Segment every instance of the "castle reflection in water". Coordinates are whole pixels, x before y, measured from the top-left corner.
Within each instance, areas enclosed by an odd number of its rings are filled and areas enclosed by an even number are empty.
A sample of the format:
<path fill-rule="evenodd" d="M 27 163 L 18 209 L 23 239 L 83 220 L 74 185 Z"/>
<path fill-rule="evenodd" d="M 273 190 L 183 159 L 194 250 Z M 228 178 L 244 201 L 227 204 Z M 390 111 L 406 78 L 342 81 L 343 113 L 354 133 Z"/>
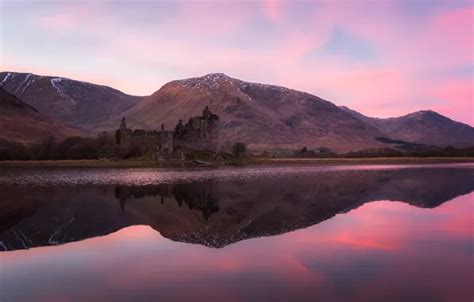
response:
<path fill-rule="evenodd" d="M 171 199 L 175 201 L 179 207 L 187 206 L 191 210 L 196 210 L 201 212 L 204 219 L 207 221 L 211 215 L 219 210 L 219 207 L 215 189 L 212 182 L 208 181 L 208 182 L 172 184 L 165 184 L 141 186 L 117 186 L 115 189 L 115 196 L 120 202 L 120 207 L 124 212 L 127 201 L 132 202 L 137 199 L 143 199 L 147 197 L 154 197 L 159 198 L 161 204 L 165 204 L 165 199 Z"/>

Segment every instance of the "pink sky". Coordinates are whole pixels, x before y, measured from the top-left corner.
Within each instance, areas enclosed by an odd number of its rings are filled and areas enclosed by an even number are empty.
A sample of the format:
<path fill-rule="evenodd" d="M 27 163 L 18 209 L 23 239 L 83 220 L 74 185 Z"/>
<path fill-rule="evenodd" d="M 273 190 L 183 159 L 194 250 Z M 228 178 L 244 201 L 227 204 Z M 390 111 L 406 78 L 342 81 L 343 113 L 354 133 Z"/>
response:
<path fill-rule="evenodd" d="M 474 77 L 474 6 L 471 1 L 291 1 L 180 1 L 176 2 L 154 1 L 57 1 L 53 2 L 0 0 L 0 70 L 29 72 L 46 75 L 55 75 L 112 86 L 130 94 L 149 95 L 171 80 L 219 72 L 248 81 L 276 84 L 313 93 L 338 105 L 345 105 L 371 116 L 385 117 L 396 116 L 423 109 L 432 109 L 454 119 L 474 125 L 473 91 Z"/>

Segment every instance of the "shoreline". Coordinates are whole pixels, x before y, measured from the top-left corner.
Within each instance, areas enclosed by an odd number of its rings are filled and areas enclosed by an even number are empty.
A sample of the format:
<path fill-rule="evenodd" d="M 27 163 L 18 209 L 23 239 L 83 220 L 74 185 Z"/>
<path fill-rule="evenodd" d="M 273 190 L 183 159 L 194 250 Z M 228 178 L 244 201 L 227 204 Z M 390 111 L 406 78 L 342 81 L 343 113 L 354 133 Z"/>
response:
<path fill-rule="evenodd" d="M 145 167 L 168 168 L 209 167 L 232 166 L 276 165 L 364 165 L 368 164 L 372 165 L 423 164 L 439 164 L 462 163 L 474 163 L 474 157 L 428 157 L 424 158 L 416 157 L 381 157 L 379 158 L 245 158 L 241 160 L 222 162 L 210 161 L 205 164 L 198 164 L 192 161 L 164 161 L 160 162 L 140 160 L 110 160 L 106 159 L 96 160 L 52 160 L 12 161 L 0 161 L 0 167 L 88 167 L 97 167 L 136 168 Z"/>

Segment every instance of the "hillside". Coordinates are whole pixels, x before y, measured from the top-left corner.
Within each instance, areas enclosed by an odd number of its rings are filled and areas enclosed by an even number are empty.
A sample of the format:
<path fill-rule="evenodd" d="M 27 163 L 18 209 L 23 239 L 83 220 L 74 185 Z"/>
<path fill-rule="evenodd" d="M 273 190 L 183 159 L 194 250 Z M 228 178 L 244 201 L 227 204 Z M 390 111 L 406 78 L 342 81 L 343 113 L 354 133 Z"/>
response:
<path fill-rule="evenodd" d="M 282 87 L 246 82 L 220 74 L 210 74 L 202 77 L 173 81 L 166 84 L 156 92 L 123 114 L 131 127 L 155 129 L 163 122 L 168 129 L 173 129 L 179 119 L 185 120 L 192 116 L 199 115 L 206 105 L 220 117 L 221 124 L 220 135 L 222 147 L 227 147 L 234 142 L 241 141 L 247 143 L 252 150 L 277 149 L 297 149 L 306 146 L 310 148 L 326 147 L 338 152 L 380 147 L 385 146 L 374 139 L 382 134 L 373 126 L 361 121 L 329 102 L 310 94 Z M 119 116 L 101 126 L 111 129 L 119 125 Z"/>
<path fill-rule="evenodd" d="M 0 87 L 0 139 L 25 143 L 37 143 L 46 138 L 52 136 L 59 139 L 71 136 L 85 135 L 82 131 L 73 127 L 63 124 L 41 114 L 33 107 L 23 102 Z"/>
<path fill-rule="evenodd" d="M 118 115 L 140 101 L 141 97 L 127 95 L 115 89 L 105 86 L 88 83 L 59 77 L 41 76 L 28 73 L 0 72 L 0 86 L 26 103 L 34 107 L 41 113 L 51 117 L 59 121 L 83 128 L 94 129 L 95 125 L 102 121 Z"/>
<path fill-rule="evenodd" d="M 370 124 L 374 126 L 387 136 L 391 138 L 412 143 L 431 145 L 443 147 L 447 146 L 462 147 L 467 147 L 474 146 L 474 128 L 470 126 L 450 119 L 433 111 L 429 110 L 420 111 L 408 114 L 400 117 L 388 118 L 385 119 L 368 117 L 346 107 L 340 107 L 344 110 L 362 121 Z"/>

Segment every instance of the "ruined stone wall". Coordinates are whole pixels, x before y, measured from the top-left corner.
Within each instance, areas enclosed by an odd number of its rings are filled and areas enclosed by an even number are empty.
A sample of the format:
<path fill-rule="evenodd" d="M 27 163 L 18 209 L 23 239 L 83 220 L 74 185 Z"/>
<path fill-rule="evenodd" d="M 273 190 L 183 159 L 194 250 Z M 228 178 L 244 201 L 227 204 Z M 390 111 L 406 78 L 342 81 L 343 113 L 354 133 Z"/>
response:
<path fill-rule="evenodd" d="M 159 132 L 159 144 L 158 148 L 160 149 L 163 154 L 170 155 L 174 152 L 174 144 L 173 131 L 167 131 L 163 130 Z"/>
<path fill-rule="evenodd" d="M 145 131 L 140 129 L 134 131 L 132 135 L 132 147 L 138 148 L 140 154 L 144 155 L 153 153 L 156 149 L 160 142 L 160 137 L 158 131 Z"/>
<path fill-rule="evenodd" d="M 119 149 L 118 149 L 120 157 L 124 157 L 131 152 L 132 147 L 133 143 L 133 139 L 132 138 L 133 134 L 132 130 L 128 129 L 118 129 L 116 132 L 116 144 L 118 145 Z"/>
<path fill-rule="evenodd" d="M 119 148 L 119 157 L 125 158 L 129 157 L 149 155 L 156 159 L 171 155 L 174 152 L 173 131 L 165 131 L 162 127 L 162 131 L 148 131 L 141 129 L 137 129 L 133 131 L 130 129 L 126 128 L 125 120 L 123 118 L 121 126 L 116 132 L 116 143 Z"/>

